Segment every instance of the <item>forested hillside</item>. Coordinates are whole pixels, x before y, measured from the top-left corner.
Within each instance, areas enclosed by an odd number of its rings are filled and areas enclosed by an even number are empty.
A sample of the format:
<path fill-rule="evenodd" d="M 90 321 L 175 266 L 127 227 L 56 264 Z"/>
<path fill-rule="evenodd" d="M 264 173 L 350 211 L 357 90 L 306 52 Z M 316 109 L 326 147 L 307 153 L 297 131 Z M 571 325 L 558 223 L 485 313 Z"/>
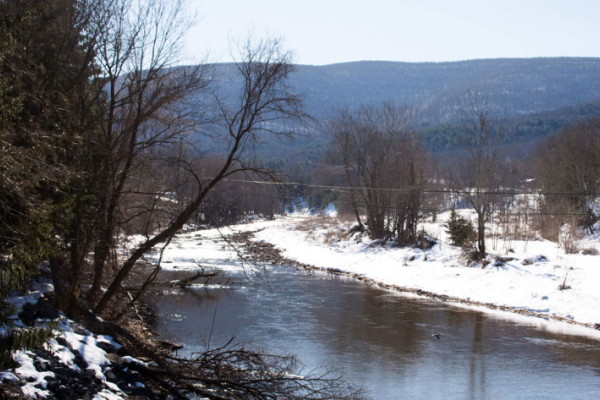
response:
<path fill-rule="evenodd" d="M 301 91 L 306 93 L 308 111 L 317 117 L 325 116 L 333 105 L 377 104 L 384 100 L 417 107 L 420 112 L 420 123 L 431 126 L 456 120 L 455 100 L 469 90 L 476 90 L 488 97 L 492 108 L 511 117 L 550 110 L 587 102 L 600 97 L 600 58 L 536 58 L 532 59 L 503 59 L 434 63 L 412 63 L 369 61 L 317 66 L 300 66 L 298 73 L 293 76 L 291 82 Z"/>
<path fill-rule="evenodd" d="M 520 116 L 512 118 L 506 118 L 504 121 L 509 131 L 506 140 L 507 143 L 511 143 L 528 144 L 532 145 L 547 137 L 554 135 L 562 129 L 585 119 L 600 116 L 600 100 L 593 100 L 593 101 L 552 110 Z M 453 149 L 459 145 L 456 142 L 454 133 L 452 131 L 452 125 L 446 124 L 431 127 L 421 128 L 421 132 L 428 149 L 433 152 Z"/>

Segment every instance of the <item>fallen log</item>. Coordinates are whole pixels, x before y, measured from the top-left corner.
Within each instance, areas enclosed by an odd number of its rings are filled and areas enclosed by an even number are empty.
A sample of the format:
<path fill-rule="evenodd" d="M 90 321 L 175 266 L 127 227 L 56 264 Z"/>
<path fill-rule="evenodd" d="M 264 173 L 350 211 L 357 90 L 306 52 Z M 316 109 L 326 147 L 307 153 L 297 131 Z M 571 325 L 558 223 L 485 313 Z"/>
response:
<path fill-rule="evenodd" d="M 184 287 L 189 286 L 196 280 L 202 278 L 207 278 L 211 277 L 218 276 L 218 271 L 206 272 L 202 268 L 202 270 L 198 272 L 194 275 L 190 277 L 180 280 L 175 280 L 170 282 L 168 286 L 181 288 Z"/>

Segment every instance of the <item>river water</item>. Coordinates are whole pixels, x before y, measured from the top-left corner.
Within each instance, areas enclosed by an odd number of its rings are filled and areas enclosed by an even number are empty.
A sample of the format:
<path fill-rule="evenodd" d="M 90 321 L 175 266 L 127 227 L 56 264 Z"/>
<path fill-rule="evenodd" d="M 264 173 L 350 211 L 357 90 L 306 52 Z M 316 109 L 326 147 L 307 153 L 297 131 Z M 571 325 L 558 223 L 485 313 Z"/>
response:
<path fill-rule="evenodd" d="M 600 399 L 600 336 L 591 330 L 573 328 L 565 324 L 528 317 L 514 317 L 506 313 L 492 313 L 417 297 L 408 297 L 367 285 L 353 278 L 321 272 L 309 272 L 288 266 L 270 266 L 258 271 L 238 268 L 226 273 L 206 287 L 185 289 L 159 299 L 156 305 L 161 316 L 155 328 L 166 338 L 186 345 L 185 352 L 205 350 L 209 340 L 212 347 L 222 345 L 234 337 L 234 343 L 252 344 L 278 354 L 296 354 L 307 367 L 326 366 L 334 368 L 351 381 L 360 386 L 374 399 Z M 219 283 L 233 283 L 232 287 L 222 287 Z M 186 275 L 170 273 L 171 277 Z M 440 333 L 439 340 L 432 333 Z"/>

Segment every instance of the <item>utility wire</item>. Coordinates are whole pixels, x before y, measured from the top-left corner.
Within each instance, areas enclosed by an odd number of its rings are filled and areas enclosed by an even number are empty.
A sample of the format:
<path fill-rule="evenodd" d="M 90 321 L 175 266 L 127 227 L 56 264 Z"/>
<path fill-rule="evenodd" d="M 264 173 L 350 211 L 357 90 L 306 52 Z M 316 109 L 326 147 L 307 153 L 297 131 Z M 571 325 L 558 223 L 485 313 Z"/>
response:
<path fill-rule="evenodd" d="M 555 196 L 584 196 L 595 195 L 594 193 L 584 192 L 543 192 L 503 191 L 474 191 L 451 189 L 424 189 L 418 186 L 413 186 L 401 188 L 379 188 L 360 186 L 355 187 L 349 186 L 323 185 L 295 182 L 285 182 L 248 180 L 224 178 L 222 181 L 238 183 L 250 183 L 262 185 L 306 187 L 345 191 L 362 190 L 375 191 L 398 192 L 409 192 L 413 190 L 418 189 L 426 193 L 448 193 L 463 194 L 470 193 L 474 194 L 501 195 L 532 195 Z M 138 178 L 132 178 L 132 180 L 166 184 L 170 182 L 150 179 Z M 205 181 L 209 181 L 214 178 L 205 178 Z"/>
<path fill-rule="evenodd" d="M 543 213 L 533 210 L 523 211 L 519 212 L 503 213 L 495 209 L 495 214 L 500 214 L 504 216 L 529 216 L 533 215 L 540 216 L 587 216 L 586 214 L 578 213 Z M 235 191 L 226 191 L 220 193 L 225 194 L 233 194 L 239 198 L 245 196 L 265 198 L 280 200 L 284 200 L 281 197 L 243 192 Z M 390 210 L 396 210 L 402 207 L 394 206 L 384 206 L 376 205 L 371 208 Z M 428 212 L 434 212 L 439 213 L 445 211 L 443 210 L 431 208 L 419 208 L 419 211 Z M 348 201 L 337 200 L 334 202 L 352 206 L 352 202 Z M 215 201 L 212 202 L 215 204 L 220 204 Z"/>
<path fill-rule="evenodd" d="M 328 185 L 307 184 L 298 182 L 281 182 L 227 179 L 227 178 L 223 181 L 242 183 L 249 183 L 267 185 L 280 185 L 295 186 L 319 188 L 326 189 L 343 191 L 348 190 L 386 191 L 389 192 L 407 192 L 418 189 L 425 193 L 450 193 L 461 194 L 470 193 L 475 194 L 502 195 L 556 195 L 573 196 L 592 195 L 592 193 L 578 192 L 558 192 L 536 193 L 532 193 L 512 191 L 475 191 L 473 192 L 465 190 L 445 189 L 423 189 L 417 186 L 401 188 L 384 188 L 340 186 Z"/>
<path fill-rule="evenodd" d="M 442 193 L 463 195 L 467 193 L 473 194 L 513 196 L 520 195 L 567 196 L 584 196 L 591 195 L 591 193 L 579 192 L 560 192 L 532 193 L 512 191 L 485 191 L 473 192 L 464 190 L 442 189 L 425 189 L 418 187 L 388 188 L 355 187 L 345 186 L 325 185 L 309 184 L 297 182 L 285 182 L 263 181 L 224 178 L 223 181 L 238 183 L 248 183 L 262 185 L 280 186 L 284 185 L 298 187 L 306 187 L 333 190 L 347 193 L 354 190 L 362 190 L 406 193 L 418 189 L 424 193 Z M 584 217 L 588 214 L 580 213 L 543 213 L 532 211 L 531 212 L 505 213 L 502 215 L 518 215 L 531 214 L 547 216 L 580 216 Z M 237 196 L 243 195 L 276 199 L 283 200 L 281 197 L 237 192 L 221 192 L 224 193 L 234 194 Z M 399 208 L 394 206 L 372 206 L 373 208 L 391 210 Z M 421 208 L 420 211 L 431 212 L 440 212 L 440 209 L 425 209 Z M 338 201 L 338 203 L 352 205 L 351 202 Z M 145 179 L 137 179 L 144 181 L 153 181 Z"/>

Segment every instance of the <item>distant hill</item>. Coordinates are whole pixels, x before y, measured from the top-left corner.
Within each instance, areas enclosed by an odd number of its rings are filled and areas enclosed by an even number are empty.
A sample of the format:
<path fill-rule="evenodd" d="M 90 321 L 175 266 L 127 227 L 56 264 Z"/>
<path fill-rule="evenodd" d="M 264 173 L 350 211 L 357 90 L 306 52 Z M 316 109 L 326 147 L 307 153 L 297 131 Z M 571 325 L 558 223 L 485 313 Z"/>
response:
<path fill-rule="evenodd" d="M 318 66 L 301 65 L 291 79 L 298 90 L 306 93 L 306 104 L 309 112 L 319 118 L 323 117 L 333 108 L 341 105 L 378 104 L 386 99 L 397 103 L 416 106 L 420 112 L 420 123 L 424 126 L 432 126 L 453 121 L 458 116 L 455 109 L 456 99 L 470 90 L 476 90 L 489 99 L 490 104 L 496 112 L 512 117 L 542 112 L 591 101 L 600 97 L 600 58 L 535 58 L 531 59 L 499 59 L 433 63 L 414 63 L 375 61 L 356 62 Z"/>
<path fill-rule="evenodd" d="M 319 66 L 299 65 L 289 79 L 298 92 L 304 93 L 307 112 L 319 119 L 325 117 L 335 108 L 345 105 L 352 107 L 362 104 L 379 104 L 383 101 L 391 101 L 401 105 L 411 105 L 419 110 L 419 126 L 430 126 L 451 123 L 457 119 L 456 100 L 471 90 L 477 91 L 486 98 L 497 115 L 505 115 L 510 118 L 548 111 L 589 102 L 600 98 L 600 58 L 534 58 L 529 59 L 495 59 L 432 63 L 414 63 L 379 61 L 363 61 Z M 221 95 L 232 96 L 237 83 L 232 64 L 215 64 L 215 75 Z"/>
<path fill-rule="evenodd" d="M 586 103 L 569 106 L 558 109 L 531 114 L 516 118 L 512 121 L 512 125 L 515 139 L 537 140 L 552 135 L 562 128 L 582 120 L 593 117 L 600 117 L 600 99 L 596 99 Z"/>

